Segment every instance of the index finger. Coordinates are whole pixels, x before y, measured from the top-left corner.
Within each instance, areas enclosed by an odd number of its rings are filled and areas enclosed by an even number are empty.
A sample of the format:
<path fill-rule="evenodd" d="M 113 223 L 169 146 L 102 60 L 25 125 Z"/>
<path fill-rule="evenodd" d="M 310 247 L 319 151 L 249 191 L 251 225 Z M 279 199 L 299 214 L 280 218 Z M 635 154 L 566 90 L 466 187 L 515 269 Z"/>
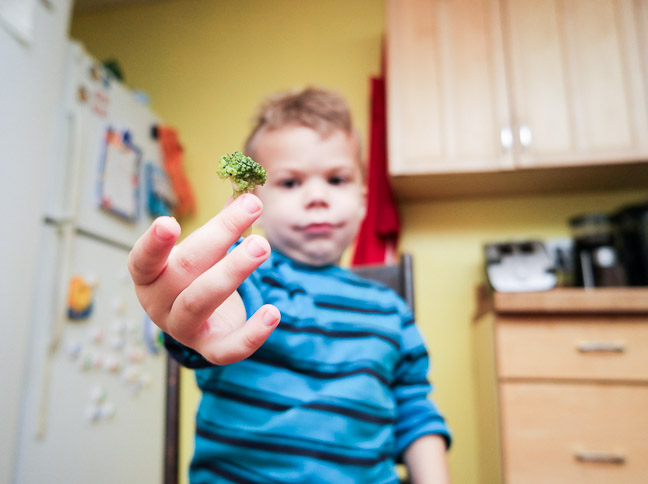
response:
<path fill-rule="evenodd" d="M 180 227 L 177 221 L 171 217 L 158 217 L 149 228 L 138 240 L 133 247 L 129 255 L 128 264 L 129 271 L 133 280 L 136 285 L 147 285 L 155 281 L 163 271 L 166 266 L 169 255 L 180 235 Z"/>

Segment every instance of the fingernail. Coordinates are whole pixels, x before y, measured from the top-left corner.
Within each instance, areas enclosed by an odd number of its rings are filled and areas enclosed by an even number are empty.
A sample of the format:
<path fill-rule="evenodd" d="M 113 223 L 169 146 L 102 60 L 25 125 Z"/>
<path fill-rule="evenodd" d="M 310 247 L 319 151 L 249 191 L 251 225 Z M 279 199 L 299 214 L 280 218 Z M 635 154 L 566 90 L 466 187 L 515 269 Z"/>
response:
<path fill-rule="evenodd" d="M 262 321 L 265 325 L 270 327 L 275 326 L 276 323 L 280 316 L 277 315 L 275 310 L 272 308 L 268 308 L 265 312 L 263 316 Z"/>
<path fill-rule="evenodd" d="M 165 227 L 162 225 L 156 225 L 154 231 L 156 236 L 163 241 L 167 241 L 173 238 L 174 234 Z"/>
<path fill-rule="evenodd" d="M 262 245 L 254 238 L 248 237 L 247 240 L 246 249 L 249 254 L 254 257 L 260 257 L 266 254 L 266 248 Z"/>
<path fill-rule="evenodd" d="M 245 194 L 238 197 L 241 201 L 240 202 L 243 208 L 251 214 L 257 213 L 261 208 L 259 199 L 253 196 Z"/>

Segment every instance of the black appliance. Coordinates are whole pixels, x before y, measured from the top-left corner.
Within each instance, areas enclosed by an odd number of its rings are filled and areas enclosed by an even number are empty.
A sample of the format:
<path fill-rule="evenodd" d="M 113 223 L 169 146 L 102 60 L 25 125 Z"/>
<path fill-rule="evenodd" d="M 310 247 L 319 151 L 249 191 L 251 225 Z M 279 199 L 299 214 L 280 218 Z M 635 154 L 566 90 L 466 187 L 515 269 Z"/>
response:
<path fill-rule="evenodd" d="M 602 213 L 588 213 L 573 217 L 568 221 L 571 229 L 574 242 L 573 262 L 574 266 L 574 285 L 580 287 L 624 286 L 628 284 L 625 268 L 621 261 L 615 241 L 615 233 L 612 216 Z"/>
<path fill-rule="evenodd" d="M 621 260 L 626 272 L 629 285 L 636 286 L 648 286 L 648 201 L 623 207 L 613 215 L 613 219 L 617 246 Z"/>

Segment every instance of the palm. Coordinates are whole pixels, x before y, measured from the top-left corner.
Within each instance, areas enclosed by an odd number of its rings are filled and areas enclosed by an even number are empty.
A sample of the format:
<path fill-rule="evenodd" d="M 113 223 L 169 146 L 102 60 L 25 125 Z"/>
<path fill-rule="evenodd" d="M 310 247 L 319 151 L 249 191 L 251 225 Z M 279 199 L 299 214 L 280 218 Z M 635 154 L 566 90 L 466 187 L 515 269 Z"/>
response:
<path fill-rule="evenodd" d="M 219 339 L 232 333 L 243 326 L 247 318 L 245 308 L 242 300 L 239 294 L 235 291 L 217 308 L 207 321 L 210 332 L 213 336 Z"/>

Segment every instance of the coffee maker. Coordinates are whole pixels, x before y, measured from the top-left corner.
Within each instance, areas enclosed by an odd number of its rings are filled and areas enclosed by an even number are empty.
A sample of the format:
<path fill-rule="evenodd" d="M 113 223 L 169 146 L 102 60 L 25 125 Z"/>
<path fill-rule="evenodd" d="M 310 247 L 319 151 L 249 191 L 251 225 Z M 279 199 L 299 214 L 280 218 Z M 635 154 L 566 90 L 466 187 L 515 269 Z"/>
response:
<path fill-rule="evenodd" d="M 591 287 L 624 286 L 628 284 L 627 274 L 624 266 L 621 261 L 615 241 L 615 231 L 612 217 L 603 213 L 586 213 L 571 218 L 569 222 L 574 242 L 573 264 L 574 268 L 574 285 L 580 287 Z"/>
<path fill-rule="evenodd" d="M 626 272 L 629 285 L 636 286 L 648 286 L 648 201 L 641 203 L 634 204 L 623 207 L 614 214 L 613 219 L 615 230 L 616 242 L 620 257 Z"/>

